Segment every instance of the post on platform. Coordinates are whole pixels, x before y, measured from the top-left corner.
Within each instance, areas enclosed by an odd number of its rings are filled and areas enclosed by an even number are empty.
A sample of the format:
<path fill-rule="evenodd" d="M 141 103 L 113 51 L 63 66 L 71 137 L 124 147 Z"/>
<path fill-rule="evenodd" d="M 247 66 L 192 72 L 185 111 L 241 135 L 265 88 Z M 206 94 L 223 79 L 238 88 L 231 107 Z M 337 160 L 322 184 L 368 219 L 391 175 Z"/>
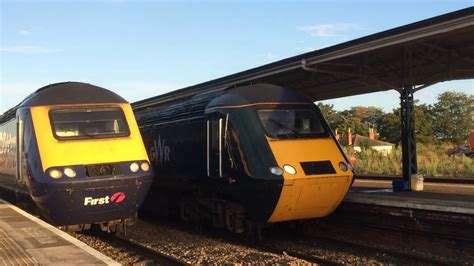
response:
<path fill-rule="evenodd" d="M 402 87 L 400 99 L 401 101 L 401 109 L 400 113 L 401 123 L 401 132 L 402 154 L 402 167 L 403 176 L 402 180 L 394 180 L 392 185 L 395 191 L 408 191 L 412 190 L 411 183 L 412 175 L 417 175 L 416 141 L 415 137 L 414 104 L 413 96 L 414 92 L 414 86 L 410 85 L 406 85 Z"/>

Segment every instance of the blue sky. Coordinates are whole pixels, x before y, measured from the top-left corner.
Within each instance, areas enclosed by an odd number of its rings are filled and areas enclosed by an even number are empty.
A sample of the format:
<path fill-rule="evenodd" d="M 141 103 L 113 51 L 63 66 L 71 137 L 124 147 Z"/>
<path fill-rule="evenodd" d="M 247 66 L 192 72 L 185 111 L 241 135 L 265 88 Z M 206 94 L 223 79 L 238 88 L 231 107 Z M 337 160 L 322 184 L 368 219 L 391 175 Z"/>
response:
<path fill-rule="evenodd" d="M 0 99 L 0 113 L 15 105 L 31 92 L 47 84 L 63 81 L 82 81 L 105 87 L 120 94 L 131 102 L 224 76 L 305 52 L 329 46 L 391 28 L 471 6 L 474 1 L 317 1 L 111 1 L 18 1 L 0 0 Z M 356 105 L 372 105 L 381 107 L 388 111 L 398 106 L 398 95 L 394 91 L 338 99 L 327 101 L 340 110 Z M 451 90 L 461 91 L 469 94 L 474 94 L 474 80 L 441 83 L 419 92 L 415 97 L 425 103 L 432 103 L 440 92 Z"/>

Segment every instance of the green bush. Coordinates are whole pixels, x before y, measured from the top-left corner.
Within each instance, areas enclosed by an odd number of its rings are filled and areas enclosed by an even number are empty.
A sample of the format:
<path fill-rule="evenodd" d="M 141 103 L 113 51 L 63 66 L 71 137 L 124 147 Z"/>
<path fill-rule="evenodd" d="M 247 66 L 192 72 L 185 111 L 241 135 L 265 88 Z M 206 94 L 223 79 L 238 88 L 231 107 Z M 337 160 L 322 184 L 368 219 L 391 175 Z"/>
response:
<path fill-rule="evenodd" d="M 459 177 L 474 177 L 474 159 L 461 154 L 448 156 L 448 150 L 453 147 L 446 145 L 425 145 L 419 144 L 417 147 L 418 173 L 428 176 Z M 355 151 L 351 148 L 344 150 L 349 157 L 355 157 L 356 161 L 354 166 L 356 173 L 363 174 L 375 174 L 402 175 L 402 153 L 400 147 L 394 148 L 390 154 L 385 155 L 369 147 L 363 146 L 360 152 Z"/>

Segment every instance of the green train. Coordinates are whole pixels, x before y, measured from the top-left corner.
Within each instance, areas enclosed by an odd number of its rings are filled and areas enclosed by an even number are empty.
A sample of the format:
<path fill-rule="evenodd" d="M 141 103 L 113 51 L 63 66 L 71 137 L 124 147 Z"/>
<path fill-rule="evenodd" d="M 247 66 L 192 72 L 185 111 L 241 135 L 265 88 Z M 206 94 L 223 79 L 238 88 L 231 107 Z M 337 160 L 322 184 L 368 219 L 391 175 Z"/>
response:
<path fill-rule="evenodd" d="M 245 232 L 257 225 L 326 216 L 335 210 L 346 194 L 353 180 L 353 172 L 350 164 L 317 106 L 305 97 L 289 89 L 269 84 L 257 84 L 235 87 L 198 95 L 171 105 L 147 104 L 146 100 L 132 104 L 151 163 L 156 170 L 153 184 L 142 208 L 145 213 L 165 214 L 178 210 L 182 219 L 195 222 L 207 222 L 237 233 Z"/>

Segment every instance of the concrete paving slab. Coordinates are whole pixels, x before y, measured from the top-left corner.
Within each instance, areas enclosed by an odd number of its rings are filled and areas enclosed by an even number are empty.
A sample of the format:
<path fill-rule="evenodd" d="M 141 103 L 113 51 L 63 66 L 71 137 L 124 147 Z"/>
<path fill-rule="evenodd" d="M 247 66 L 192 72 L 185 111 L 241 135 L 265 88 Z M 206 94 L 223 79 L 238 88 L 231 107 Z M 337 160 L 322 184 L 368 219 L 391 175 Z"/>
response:
<path fill-rule="evenodd" d="M 85 265 L 120 265 L 120 264 L 90 247 L 66 233 L 54 227 L 16 207 L 0 199 L 0 265 L 32 265 L 36 264 L 45 265 Z"/>

